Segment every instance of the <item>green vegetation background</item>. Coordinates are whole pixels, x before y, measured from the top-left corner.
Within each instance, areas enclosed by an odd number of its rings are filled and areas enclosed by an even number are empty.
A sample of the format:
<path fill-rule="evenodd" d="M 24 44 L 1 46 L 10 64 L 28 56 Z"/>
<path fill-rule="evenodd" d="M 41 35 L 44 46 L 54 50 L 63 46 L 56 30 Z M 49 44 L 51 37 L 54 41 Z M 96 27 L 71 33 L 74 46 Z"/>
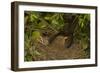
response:
<path fill-rule="evenodd" d="M 25 51 L 25 61 L 33 61 L 33 57 L 35 59 L 37 56 L 42 55 L 39 51 L 37 51 L 38 42 L 39 43 L 45 44 L 41 41 L 42 39 L 42 34 L 45 32 L 49 33 L 48 34 L 48 36 L 50 36 L 57 32 L 59 32 L 59 30 L 62 30 L 64 25 L 65 25 L 64 18 L 62 17 L 66 14 L 71 15 L 76 13 L 65 13 L 49 12 L 41 12 L 29 11 L 25 11 L 24 17 L 24 21 L 25 25 L 23 26 L 25 26 L 24 31 L 25 35 L 24 36 L 24 40 L 25 44 L 24 42 L 25 47 L 24 45 Z M 73 36 L 74 36 L 74 40 L 76 41 L 80 40 L 82 48 L 84 48 L 85 51 L 88 52 L 89 57 L 90 55 L 90 23 L 89 25 L 90 21 L 90 15 L 88 14 L 80 14 L 78 17 L 78 21 L 79 19 L 78 23 L 75 28 Z M 77 18 L 77 15 L 76 16 Z"/>

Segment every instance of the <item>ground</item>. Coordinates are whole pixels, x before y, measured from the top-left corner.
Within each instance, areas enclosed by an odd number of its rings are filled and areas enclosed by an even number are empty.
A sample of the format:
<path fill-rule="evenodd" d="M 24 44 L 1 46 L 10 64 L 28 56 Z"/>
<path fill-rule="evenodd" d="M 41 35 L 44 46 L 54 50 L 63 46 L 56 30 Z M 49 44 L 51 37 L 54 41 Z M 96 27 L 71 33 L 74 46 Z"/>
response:
<path fill-rule="evenodd" d="M 53 42 L 52 44 L 47 45 L 39 44 L 37 48 L 37 51 L 41 54 L 36 56 L 34 56 L 36 57 L 32 59 L 36 61 L 45 60 L 57 60 L 72 59 L 84 59 L 88 58 L 87 54 L 84 50 L 84 49 L 81 48 L 81 44 L 78 42 L 73 41 L 75 42 L 73 42 L 70 48 L 64 48 L 64 42 L 65 40 L 63 36 L 58 36 Z"/>

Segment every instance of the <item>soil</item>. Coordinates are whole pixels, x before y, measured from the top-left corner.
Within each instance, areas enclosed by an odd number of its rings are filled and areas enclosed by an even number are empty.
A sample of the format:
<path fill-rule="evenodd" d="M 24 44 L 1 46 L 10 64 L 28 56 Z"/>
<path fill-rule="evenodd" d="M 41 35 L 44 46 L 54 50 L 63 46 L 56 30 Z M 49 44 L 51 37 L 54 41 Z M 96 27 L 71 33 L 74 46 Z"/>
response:
<path fill-rule="evenodd" d="M 65 38 L 62 36 L 58 36 L 53 42 L 53 43 L 47 45 L 39 44 L 37 50 L 40 54 L 41 55 L 37 55 L 34 60 L 36 61 L 45 60 L 57 60 L 72 59 L 84 59 L 88 58 L 87 54 L 84 50 L 84 49 L 81 48 L 81 44 L 77 42 L 74 41 L 71 46 L 70 48 L 65 48 L 64 46 Z M 48 40 L 44 40 L 45 42 Z"/>

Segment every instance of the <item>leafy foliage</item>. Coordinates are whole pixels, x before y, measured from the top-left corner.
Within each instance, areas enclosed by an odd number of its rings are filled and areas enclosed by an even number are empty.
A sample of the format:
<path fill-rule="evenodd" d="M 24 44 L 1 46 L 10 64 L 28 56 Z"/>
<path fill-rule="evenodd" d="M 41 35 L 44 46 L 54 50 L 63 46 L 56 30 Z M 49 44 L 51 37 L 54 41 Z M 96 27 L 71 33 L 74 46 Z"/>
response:
<path fill-rule="evenodd" d="M 54 33 L 59 32 L 59 30 L 63 29 L 63 27 L 65 24 L 65 22 L 63 21 L 65 21 L 63 17 L 66 15 L 64 14 L 68 14 L 69 16 L 75 14 L 73 13 L 65 13 L 49 12 L 41 12 L 29 11 L 25 11 L 24 18 L 25 28 L 23 29 L 25 29 L 24 33 L 25 31 L 24 41 L 25 41 L 24 45 L 25 43 L 24 49 L 25 47 L 25 61 L 30 61 L 35 60 L 36 56 L 38 56 L 43 55 L 37 50 L 38 48 L 38 44 L 41 43 L 43 44 L 43 33 L 47 33 L 45 34 L 49 37 L 48 38 L 54 34 Z M 74 37 L 74 41 L 77 41 L 81 43 L 81 45 L 82 49 L 83 49 L 88 53 L 90 53 L 89 49 L 90 51 L 90 15 L 88 14 L 81 14 L 77 15 L 76 13 L 76 18 L 78 15 L 78 23 L 75 28 L 73 35 Z M 89 54 L 88 55 L 89 57 Z"/>

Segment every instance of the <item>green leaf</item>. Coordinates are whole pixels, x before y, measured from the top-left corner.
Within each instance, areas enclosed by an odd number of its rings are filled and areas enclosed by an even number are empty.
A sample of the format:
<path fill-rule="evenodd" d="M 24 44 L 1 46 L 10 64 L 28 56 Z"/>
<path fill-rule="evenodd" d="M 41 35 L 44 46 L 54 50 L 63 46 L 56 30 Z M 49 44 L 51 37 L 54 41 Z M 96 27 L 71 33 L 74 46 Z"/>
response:
<path fill-rule="evenodd" d="M 45 18 L 43 19 L 50 20 L 50 17 L 46 16 L 47 17 L 43 17 Z"/>
<path fill-rule="evenodd" d="M 87 38 L 82 38 L 81 40 L 83 49 L 86 49 L 88 46 L 89 45 L 88 42 Z"/>
<path fill-rule="evenodd" d="M 52 20 L 52 24 L 57 24 L 59 23 L 55 20 Z"/>
<path fill-rule="evenodd" d="M 39 53 L 36 49 L 34 52 L 35 55 L 41 55 L 41 53 Z"/>
<path fill-rule="evenodd" d="M 40 39 L 40 35 L 41 36 L 39 31 L 36 31 L 32 32 L 32 38 L 35 42 L 39 41 L 37 40 Z"/>
<path fill-rule="evenodd" d="M 38 18 L 38 16 L 34 14 L 32 14 L 32 17 L 36 19 Z"/>
<path fill-rule="evenodd" d="M 40 22 L 37 26 L 38 29 L 42 29 L 46 27 L 46 25 L 44 23 Z"/>
<path fill-rule="evenodd" d="M 81 28 L 83 28 L 84 24 L 83 22 L 81 25 Z"/>

